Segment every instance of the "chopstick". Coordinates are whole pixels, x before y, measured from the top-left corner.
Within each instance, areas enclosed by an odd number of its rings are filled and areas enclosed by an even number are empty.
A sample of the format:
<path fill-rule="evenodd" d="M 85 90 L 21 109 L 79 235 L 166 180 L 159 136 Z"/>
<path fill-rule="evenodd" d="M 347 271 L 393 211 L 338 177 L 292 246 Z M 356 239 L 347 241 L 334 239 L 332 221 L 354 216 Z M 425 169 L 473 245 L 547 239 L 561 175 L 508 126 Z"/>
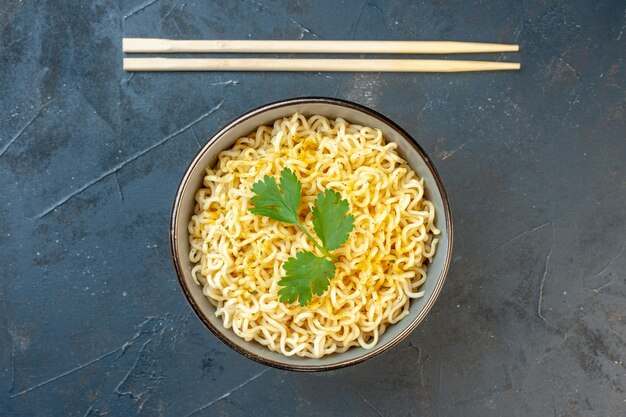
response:
<path fill-rule="evenodd" d="M 327 72 L 345 72 L 349 71 L 362 72 L 451 72 L 484 71 L 519 70 L 521 64 L 513 62 L 500 62 L 478 61 L 410 59 L 393 60 L 389 59 L 285 59 L 241 58 L 124 58 L 123 67 L 125 71 L 304 71 Z"/>
<path fill-rule="evenodd" d="M 434 41 L 360 41 L 288 40 L 282 41 L 260 40 L 175 40 L 152 38 L 123 38 L 123 51 L 130 53 L 357 53 L 361 54 L 380 53 L 413 54 L 480 53 L 503 52 L 515 52 L 519 50 L 519 45 L 466 42 Z M 348 71 L 363 72 L 451 72 L 519 70 L 521 64 L 512 62 L 466 61 L 461 60 L 371 59 L 302 59 L 248 58 L 124 58 L 123 63 L 124 71 L 287 71 L 344 72 Z"/>
<path fill-rule="evenodd" d="M 152 38 L 123 38 L 123 51 L 129 53 L 342 53 L 419 54 L 474 53 L 515 52 L 519 50 L 519 45 L 466 42 L 438 41 L 361 41 L 305 40 L 175 40 Z"/>

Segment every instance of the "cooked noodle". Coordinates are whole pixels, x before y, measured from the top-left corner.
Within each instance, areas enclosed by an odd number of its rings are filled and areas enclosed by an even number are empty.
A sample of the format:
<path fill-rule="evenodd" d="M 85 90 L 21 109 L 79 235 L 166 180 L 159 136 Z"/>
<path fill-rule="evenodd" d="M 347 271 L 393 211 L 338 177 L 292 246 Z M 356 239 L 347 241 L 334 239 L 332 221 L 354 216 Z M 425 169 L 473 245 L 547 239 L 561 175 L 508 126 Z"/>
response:
<path fill-rule="evenodd" d="M 306 117 L 297 113 L 291 117 L 276 120 L 272 127 L 262 126 L 246 137 L 240 138 L 231 149 L 221 152 L 216 167 L 207 169 L 203 188 L 197 192 L 195 213 L 189 224 L 191 249 L 189 256 L 194 266 L 192 275 L 212 304 L 225 326 L 247 341 L 255 341 L 287 356 L 295 355 L 317 358 L 355 346 L 372 349 L 388 326 L 401 320 L 409 314 L 410 299 L 423 297 L 421 287 L 427 278 L 427 265 L 434 255 L 440 231 L 434 226 L 435 208 L 424 196 L 424 182 L 395 151 L 396 143 L 386 143 L 380 130 L 348 123 L 342 119 L 331 120 L 321 116 Z M 300 251 L 319 252 L 298 227 L 250 213 L 253 183 L 268 175 L 278 178 L 284 166 L 293 170 L 302 183 L 301 221 L 309 230 L 313 231 L 311 207 L 317 195 L 327 189 L 337 190 L 350 203 L 350 213 L 355 216 L 354 228 L 347 242 L 332 253 L 337 256 L 336 273 L 326 293 L 313 299 L 307 306 L 279 302 L 278 282 L 284 274 L 282 263 Z"/>

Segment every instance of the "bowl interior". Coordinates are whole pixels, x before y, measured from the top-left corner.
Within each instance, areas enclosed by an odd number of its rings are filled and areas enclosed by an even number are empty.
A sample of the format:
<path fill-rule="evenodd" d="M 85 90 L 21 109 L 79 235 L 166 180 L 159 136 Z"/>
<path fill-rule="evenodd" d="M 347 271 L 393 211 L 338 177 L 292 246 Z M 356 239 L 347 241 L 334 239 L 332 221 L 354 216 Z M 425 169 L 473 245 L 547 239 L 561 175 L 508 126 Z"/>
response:
<path fill-rule="evenodd" d="M 413 330 L 424 317 L 434 302 L 443 284 L 448 267 L 452 241 L 451 221 L 445 192 L 433 166 L 421 149 L 402 131 L 382 116 L 366 108 L 350 103 L 327 99 L 295 99 L 269 105 L 249 113 L 234 121 L 211 138 L 191 164 L 182 181 L 174 206 L 172 217 L 171 243 L 175 264 L 183 290 L 196 313 L 212 332 L 235 350 L 255 360 L 277 367 L 299 370 L 314 370 L 331 369 L 359 362 L 375 355 L 395 345 Z M 441 231 L 437 251 L 428 269 L 428 278 L 423 287 L 424 297 L 411 301 L 410 315 L 387 329 L 376 347 L 370 350 L 355 347 L 343 353 L 334 354 L 318 359 L 284 356 L 254 342 L 246 342 L 229 329 L 224 328 L 221 319 L 214 315 L 215 309 L 203 294 L 201 286 L 195 284 L 190 273 L 192 265 L 188 258 L 189 246 L 187 225 L 194 208 L 196 191 L 201 187 L 206 167 L 214 165 L 220 152 L 233 146 L 237 139 L 255 130 L 259 125 L 271 123 L 277 119 L 294 113 L 299 112 L 307 116 L 316 114 L 331 118 L 341 117 L 352 123 L 380 129 L 387 140 L 398 143 L 398 152 L 425 182 L 425 195 L 436 207 L 436 225 Z"/>

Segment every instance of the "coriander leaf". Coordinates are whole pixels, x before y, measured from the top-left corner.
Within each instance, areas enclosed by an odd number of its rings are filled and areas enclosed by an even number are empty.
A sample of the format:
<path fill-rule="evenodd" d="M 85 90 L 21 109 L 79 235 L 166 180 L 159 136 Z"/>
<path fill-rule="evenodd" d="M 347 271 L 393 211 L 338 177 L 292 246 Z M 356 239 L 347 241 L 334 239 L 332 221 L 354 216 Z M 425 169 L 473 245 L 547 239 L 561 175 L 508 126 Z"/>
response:
<path fill-rule="evenodd" d="M 321 295 L 328 289 L 330 279 L 334 278 L 335 270 L 335 265 L 323 257 L 318 257 L 311 252 L 298 252 L 295 257 L 289 258 L 283 266 L 286 274 L 279 282 L 278 284 L 284 287 L 278 292 L 281 302 L 293 303 L 297 299 L 301 306 L 305 306 L 312 298 L 312 294 Z"/>
<path fill-rule="evenodd" d="M 256 194 L 251 200 L 255 205 L 250 211 L 254 214 L 265 216 L 286 223 L 295 224 L 299 224 L 298 213 L 298 207 L 300 202 L 301 192 L 301 184 L 294 173 L 290 169 L 286 168 L 281 172 L 280 185 L 280 190 L 274 178 L 266 175 L 263 180 L 259 180 L 253 184 L 252 191 Z"/>
<path fill-rule="evenodd" d="M 329 250 L 333 250 L 339 248 L 348 238 L 354 226 L 354 215 L 345 216 L 349 208 L 348 201 L 341 198 L 339 193 L 330 189 L 326 189 L 324 193 L 318 194 L 315 204 L 312 210 L 314 218 L 313 219 L 314 230 L 325 248 Z"/>

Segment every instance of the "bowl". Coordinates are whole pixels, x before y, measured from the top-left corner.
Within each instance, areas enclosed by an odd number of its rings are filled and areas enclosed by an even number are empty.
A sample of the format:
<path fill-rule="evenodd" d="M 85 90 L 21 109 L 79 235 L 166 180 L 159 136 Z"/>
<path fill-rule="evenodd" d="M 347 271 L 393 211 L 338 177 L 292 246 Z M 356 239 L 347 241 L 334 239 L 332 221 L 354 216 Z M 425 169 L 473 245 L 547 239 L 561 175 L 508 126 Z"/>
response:
<path fill-rule="evenodd" d="M 340 368 L 363 362 L 395 346 L 411 333 L 424 318 L 432 307 L 443 286 L 451 258 L 452 242 L 452 220 L 448 201 L 443 184 L 430 159 L 416 141 L 405 131 L 386 117 L 364 106 L 347 101 L 331 98 L 308 97 L 289 99 L 268 104 L 253 110 L 235 119 L 210 138 L 191 162 L 184 174 L 174 200 L 170 228 L 170 248 L 177 276 L 184 295 L 194 312 L 206 327 L 225 344 L 246 357 L 272 367 L 295 371 L 320 371 Z M 319 358 L 288 357 L 272 351 L 256 342 L 243 340 L 231 330 L 224 327 L 221 319 L 215 316 L 215 308 L 203 294 L 201 286 L 195 284 L 191 274 L 192 264 L 188 257 L 189 250 L 188 223 L 193 213 L 196 191 L 201 188 L 206 166 L 215 166 L 219 152 L 232 147 L 237 139 L 255 130 L 259 125 L 271 123 L 277 119 L 291 115 L 297 111 L 307 116 L 317 114 L 333 119 L 340 117 L 351 123 L 380 129 L 387 141 L 398 143 L 397 151 L 425 182 L 425 195 L 435 206 L 437 215 L 435 223 L 441 234 L 437 250 L 428 269 L 428 277 L 422 288 L 425 293 L 422 298 L 411 300 L 410 314 L 399 322 L 388 327 L 376 346 L 369 350 L 354 346 L 345 352 L 332 354 Z"/>

